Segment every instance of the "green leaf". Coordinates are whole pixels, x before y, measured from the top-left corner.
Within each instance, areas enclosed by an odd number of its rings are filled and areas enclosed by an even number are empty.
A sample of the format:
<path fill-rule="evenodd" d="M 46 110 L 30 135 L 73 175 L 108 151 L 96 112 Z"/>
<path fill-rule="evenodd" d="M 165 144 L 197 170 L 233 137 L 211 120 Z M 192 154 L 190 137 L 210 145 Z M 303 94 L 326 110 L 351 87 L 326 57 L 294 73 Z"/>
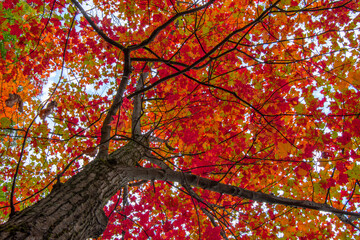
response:
<path fill-rule="evenodd" d="M 5 117 L 4 117 L 0 119 L 0 123 L 2 128 L 6 128 L 10 127 L 10 126 L 12 122 L 9 118 Z"/>
<path fill-rule="evenodd" d="M 298 104 L 294 107 L 295 111 L 299 114 L 303 114 L 305 111 L 305 106 L 302 104 L 300 103 Z"/>

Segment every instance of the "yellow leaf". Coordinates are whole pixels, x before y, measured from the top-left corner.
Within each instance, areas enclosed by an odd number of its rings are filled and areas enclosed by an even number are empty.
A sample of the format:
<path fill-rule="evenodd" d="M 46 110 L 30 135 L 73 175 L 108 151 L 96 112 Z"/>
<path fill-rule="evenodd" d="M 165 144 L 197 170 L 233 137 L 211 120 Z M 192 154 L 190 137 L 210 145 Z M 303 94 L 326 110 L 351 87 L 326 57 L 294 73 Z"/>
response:
<path fill-rule="evenodd" d="M 279 144 L 278 142 L 277 149 L 277 153 L 280 158 L 282 158 L 288 156 L 288 155 L 291 151 L 291 149 L 292 145 L 288 142 L 284 143 L 280 142 Z"/>
<path fill-rule="evenodd" d="M 94 31 L 90 31 L 88 34 L 89 37 L 94 37 L 98 34 Z"/>
<path fill-rule="evenodd" d="M 320 163 L 320 167 L 324 167 L 328 164 L 328 160 L 323 158 L 324 159 L 320 159 L 319 161 Z"/>
<path fill-rule="evenodd" d="M 172 85 L 168 84 L 164 86 L 164 88 L 165 92 L 169 92 L 169 91 L 172 87 Z"/>
<path fill-rule="evenodd" d="M 222 119 L 219 115 L 215 114 L 214 117 L 215 121 L 220 122 L 222 121 Z"/>
<path fill-rule="evenodd" d="M 308 173 L 305 169 L 301 168 L 298 170 L 298 174 L 302 176 L 308 175 L 306 174 Z"/>
<path fill-rule="evenodd" d="M 356 85 L 360 85 L 360 72 L 358 71 L 350 71 L 348 75 L 349 78 L 348 79 L 351 84 Z"/>

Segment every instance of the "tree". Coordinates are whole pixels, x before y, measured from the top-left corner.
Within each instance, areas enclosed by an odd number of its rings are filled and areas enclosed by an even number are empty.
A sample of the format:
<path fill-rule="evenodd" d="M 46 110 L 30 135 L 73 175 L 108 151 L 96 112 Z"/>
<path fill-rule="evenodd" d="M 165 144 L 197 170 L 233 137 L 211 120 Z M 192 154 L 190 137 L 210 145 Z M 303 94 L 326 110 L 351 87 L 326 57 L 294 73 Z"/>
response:
<path fill-rule="evenodd" d="M 0 239 L 85 239 L 89 238 L 114 239 L 263 239 L 268 238 L 303 239 L 314 238 L 355 239 L 358 235 L 360 171 L 358 164 L 360 131 L 359 107 L 360 67 L 358 62 L 360 9 L 358 1 L 292 0 L 191 0 L 187 1 L 125 0 L 112 1 L 19 0 L 1 2 L 1 74 L 1 108 L 0 112 L 1 134 L 1 188 L 0 203 L 2 224 L 0 230 Z"/>

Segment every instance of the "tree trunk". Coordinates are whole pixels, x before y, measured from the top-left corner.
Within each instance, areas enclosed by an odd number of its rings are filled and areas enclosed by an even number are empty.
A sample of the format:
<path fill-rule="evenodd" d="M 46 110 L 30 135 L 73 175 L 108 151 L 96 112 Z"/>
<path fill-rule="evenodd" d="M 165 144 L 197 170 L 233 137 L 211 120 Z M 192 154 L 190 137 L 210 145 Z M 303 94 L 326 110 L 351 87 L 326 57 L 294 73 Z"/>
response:
<path fill-rule="evenodd" d="M 135 167 L 136 163 L 143 157 L 148 149 L 148 144 L 144 139 L 140 141 L 133 141 L 112 153 L 106 161 L 97 159 L 90 163 L 80 172 L 71 178 L 59 188 L 54 190 L 45 198 L 11 217 L 8 222 L 0 226 L 0 239 L 31 239 L 35 240 L 50 239 L 79 239 L 96 238 L 100 236 L 106 228 L 108 220 L 104 213 L 103 208 L 110 198 L 121 188 L 131 181 L 136 180 L 156 180 L 178 182 L 185 186 L 193 186 L 220 193 L 256 201 L 315 210 L 333 213 L 340 217 L 345 217 L 343 221 L 348 221 L 348 216 L 360 217 L 360 213 L 343 211 L 332 207 L 326 204 L 316 203 L 311 201 L 290 199 L 259 192 L 252 191 L 211 180 L 187 173 L 177 172 L 170 169 L 160 169 Z"/>
<path fill-rule="evenodd" d="M 32 239 L 36 240 L 45 239 L 83 239 L 99 237 L 105 229 L 108 221 L 103 210 L 104 206 L 113 195 L 130 180 L 124 167 L 135 166 L 147 149 L 132 141 L 123 147 L 117 150 L 111 154 L 106 162 L 99 159 L 97 159 L 90 163 L 80 172 L 71 178 L 57 189 L 52 191 L 49 195 L 35 204 L 14 215 L 4 224 L 0 226 L 0 239 Z"/>

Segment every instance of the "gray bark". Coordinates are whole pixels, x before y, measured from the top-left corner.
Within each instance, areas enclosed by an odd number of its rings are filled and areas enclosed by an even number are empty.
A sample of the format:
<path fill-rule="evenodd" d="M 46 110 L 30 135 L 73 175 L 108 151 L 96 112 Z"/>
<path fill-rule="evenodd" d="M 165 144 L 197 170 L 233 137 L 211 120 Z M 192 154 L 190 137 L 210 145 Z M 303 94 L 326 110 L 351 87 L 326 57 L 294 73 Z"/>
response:
<path fill-rule="evenodd" d="M 177 172 L 170 169 L 158 169 L 135 167 L 136 163 L 146 154 L 148 144 L 146 138 L 141 140 L 133 141 L 112 153 L 106 161 L 96 159 L 85 167 L 83 171 L 74 176 L 51 193 L 45 198 L 11 217 L 8 222 L 0 226 L 0 239 L 32 239 L 36 240 L 49 239 L 83 239 L 99 237 L 106 228 L 108 220 L 103 211 L 104 206 L 115 193 L 129 182 L 135 180 L 156 180 L 178 182 L 185 186 L 191 186 L 256 201 L 282 205 L 329 212 L 341 216 L 350 216 L 359 217 L 360 213 L 348 212 L 334 208 L 326 204 L 316 203 L 311 201 L 290 199 L 276 196 L 269 194 L 247 190 L 239 187 L 228 185 L 187 173 Z"/>
<path fill-rule="evenodd" d="M 99 159 L 95 160 L 89 164 L 80 172 L 71 178 L 57 189 L 53 191 L 46 197 L 35 204 L 14 215 L 4 224 L 0 226 L 0 239 L 32 239 L 36 240 L 47 239 L 86 239 L 91 237 L 95 238 L 100 236 L 106 227 L 108 220 L 103 211 L 103 207 L 116 192 L 130 181 L 129 166 L 134 166 L 145 152 L 146 147 L 133 141 L 123 147 L 110 154 L 109 158 L 106 162 Z M 131 169 L 136 171 L 137 168 L 133 167 Z"/>

